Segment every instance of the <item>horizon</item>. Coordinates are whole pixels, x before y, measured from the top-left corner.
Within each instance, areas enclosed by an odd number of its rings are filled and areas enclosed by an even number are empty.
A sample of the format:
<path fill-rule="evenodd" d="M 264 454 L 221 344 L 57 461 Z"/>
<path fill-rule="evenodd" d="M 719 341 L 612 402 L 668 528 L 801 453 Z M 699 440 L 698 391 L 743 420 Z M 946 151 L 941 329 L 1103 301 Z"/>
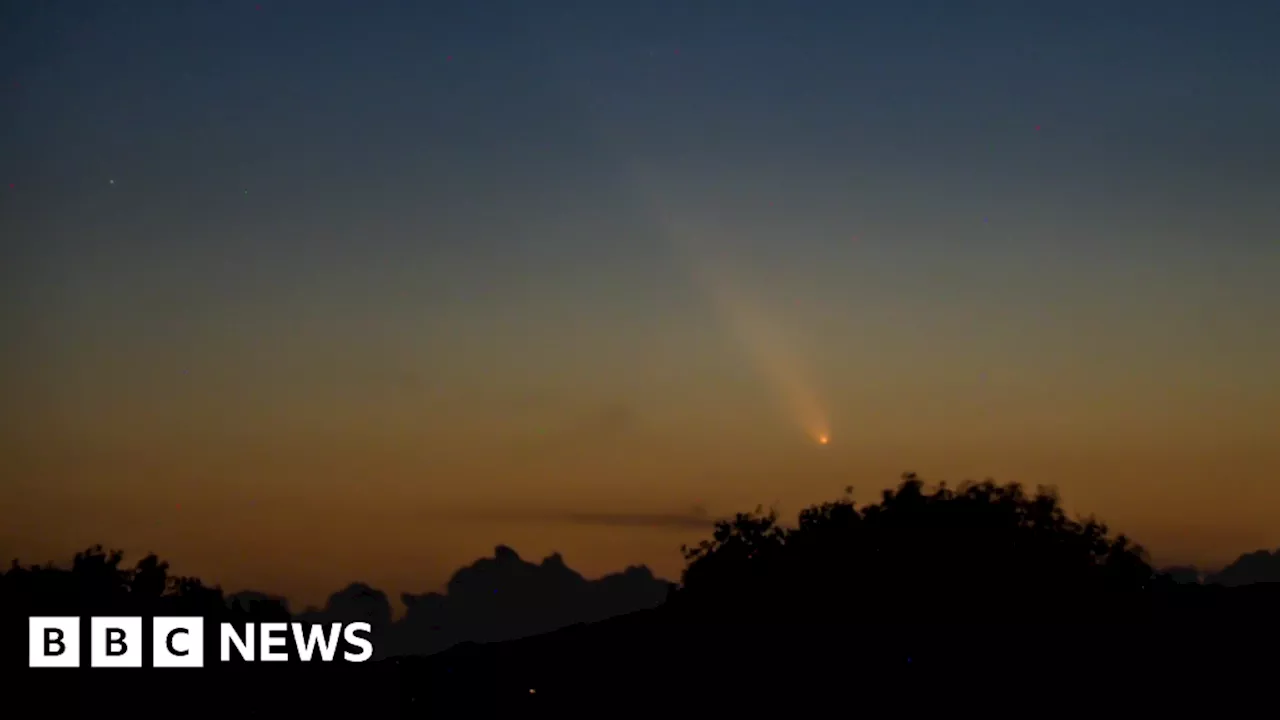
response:
<path fill-rule="evenodd" d="M 172 576 L 194 577 L 223 592 L 227 603 L 235 603 L 240 596 L 257 596 L 282 600 L 293 617 L 310 617 L 311 622 L 318 622 L 334 611 L 332 601 L 341 601 L 345 593 L 356 587 L 366 587 L 385 595 L 394 622 L 404 619 L 408 606 L 403 598 L 405 594 L 422 596 L 437 594 L 449 598 L 449 583 L 506 555 L 510 559 L 540 568 L 563 566 L 590 585 L 607 578 L 625 575 L 637 570 L 647 573 L 655 583 L 681 585 L 682 572 L 666 575 L 641 562 L 593 574 L 581 572 L 558 550 L 542 556 L 521 554 L 519 549 L 499 542 L 490 553 L 479 556 L 453 570 L 443 584 L 429 588 L 403 588 L 388 590 L 355 577 L 336 586 L 315 601 L 302 601 L 266 587 L 225 587 L 217 581 L 170 566 L 169 571 Z M 732 519 L 734 513 L 712 517 L 702 508 L 693 508 L 691 512 L 680 514 L 610 514 L 578 516 L 570 521 L 614 527 L 695 527 L 699 522 L 707 530 L 713 529 L 716 522 Z M 1208 566 L 1191 563 L 1162 563 L 1150 558 L 1153 569 L 1161 573 L 1194 570 L 1201 581 L 1236 566 L 1248 555 L 1266 552 L 1280 559 L 1280 548 L 1261 547 L 1239 552 L 1225 563 Z M 162 562 L 169 562 L 164 554 L 155 552 L 137 553 L 105 544 L 80 549 L 76 552 L 98 548 L 103 552 L 121 551 L 121 567 L 132 567 L 143 558 L 153 554 Z M 51 566 L 56 569 L 70 569 L 70 564 L 55 560 L 29 561 L 19 558 L 12 558 L 19 568 Z M 780 509 L 758 507 L 740 512 L 777 513 L 779 526 L 790 530 L 797 528 Z M 1112 535 L 1124 534 L 1122 530 L 1110 526 Z M 869 503 L 855 501 L 855 506 L 865 508 Z M 1089 514 L 1075 516 L 1080 520 L 1089 519 Z M 956 489 L 963 484 L 951 483 L 947 486 Z M 686 566 L 682 558 L 681 571 Z"/>
<path fill-rule="evenodd" d="M 908 469 L 930 482 L 971 479 L 1055 486 L 1072 513 L 1090 513 L 1145 545 L 1157 565 L 1225 566 L 1243 552 L 1280 547 L 1280 381 L 1280 211 L 1274 206 L 1280 97 L 1273 91 L 1280 7 L 1147 2 L 1046 8 L 999 0 L 979 6 L 764 2 L 648 3 L 371 7 L 329 0 L 131 6 L 45 0 L 0 8 L 0 330 L 10 351 L 0 355 L 0 554 L 43 564 L 99 543 L 134 553 L 156 552 L 182 573 L 315 605 L 356 577 L 389 593 L 427 592 L 500 543 L 533 558 L 557 552 L 588 578 L 636 564 L 672 579 L 700 518 L 777 505 L 787 516 L 852 484 L 864 503 Z"/>

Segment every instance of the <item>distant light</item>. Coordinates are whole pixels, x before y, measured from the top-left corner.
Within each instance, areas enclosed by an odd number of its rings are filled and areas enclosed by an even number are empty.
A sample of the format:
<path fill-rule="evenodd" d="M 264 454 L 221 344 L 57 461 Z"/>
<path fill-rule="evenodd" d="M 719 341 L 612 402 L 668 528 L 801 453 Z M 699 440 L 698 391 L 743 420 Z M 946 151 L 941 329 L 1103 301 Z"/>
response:
<path fill-rule="evenodd" d="M 536 694 L 536 690 L 532 688 L 529 689 L 529 694 Z"/>
<path fill-rule="evenodd" d="M 829 436 L 825 434 L 818 436 L 818 442 L 823 445 L 827 445 L 829 442 Z"/>

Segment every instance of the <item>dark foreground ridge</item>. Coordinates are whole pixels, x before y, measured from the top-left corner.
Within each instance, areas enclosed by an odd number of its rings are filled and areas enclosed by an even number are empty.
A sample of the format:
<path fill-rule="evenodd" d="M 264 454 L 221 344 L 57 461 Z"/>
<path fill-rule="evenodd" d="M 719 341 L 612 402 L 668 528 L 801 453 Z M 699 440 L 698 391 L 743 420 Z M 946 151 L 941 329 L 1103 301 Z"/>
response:
<path fill-rule="evenodd" d="M 10 689 L 0 713 L 16 718 L 37 708 L 51 716 L 246 717 L 437 716 L 442 711 L 480 716 L 513 710 L 574 716 L 631 716 L 642 709 L 679 714 L 710 705 L 739 712 L 777 706 L 794 713 L 961 711 L 1007 714 L 1126 712 L 1200 708 L 1217 713 L 1277 701 L 1274 680 L 1280 667 L 1280 584 L 1260 583 L 1235 587 L 1180 582 L 1150 567 L 1141 548 L 1095 521 L 1068 519 L 1052 493 L 986 483 L 927 491 L 913 475 L 875 504 L 860 508 L 848 499 L 806 509 L 794 528 L 782 528 L 775 515 L 743 514 L 717 525 L 711 538 L 690 551 L 681 585 L 657 608 L 503 643 L 463 643 L 427 657 L 399 657 L 358 664 L 208 664 L 202 669 L 26 669 L 26 616 L 44 614 L 203 615 L 212 622 L 289 620 L 281 604 L 228 600 L 196 581 L 120 570 L 82 560 L 73 571 L 14 569 L 2 583 Z M 217 652 L 215 634 L 205 641 L 210 658 Z"/>

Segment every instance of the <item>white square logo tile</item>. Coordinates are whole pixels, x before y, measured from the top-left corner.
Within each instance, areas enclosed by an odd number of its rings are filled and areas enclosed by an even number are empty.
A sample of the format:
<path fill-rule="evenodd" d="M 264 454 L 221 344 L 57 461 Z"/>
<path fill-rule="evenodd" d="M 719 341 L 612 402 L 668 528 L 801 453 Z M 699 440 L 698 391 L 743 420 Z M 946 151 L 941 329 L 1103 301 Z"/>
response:
<path fill-rule="evenodd" d="M 29 667 L 80 667 L 80 617 L 29 617 Z"/>
<path fill-rule="evenodd" d="M 142 617 L 92 617 L 91 622 L 90 651 L 90 667 L 142 667 Z"/>
<path fill-rule="evenodd" d="M 153 666 L 157 668 L 166 667 L 203 667 L 204 659 L 204 620 L 200 617 L 154 617 L 153 622 Z"/>

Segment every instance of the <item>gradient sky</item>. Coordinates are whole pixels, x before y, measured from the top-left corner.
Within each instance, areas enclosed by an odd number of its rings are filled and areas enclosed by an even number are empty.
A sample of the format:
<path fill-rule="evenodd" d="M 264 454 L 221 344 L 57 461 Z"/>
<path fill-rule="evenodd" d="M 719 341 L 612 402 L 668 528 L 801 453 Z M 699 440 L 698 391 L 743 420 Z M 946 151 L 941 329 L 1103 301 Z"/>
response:
<path fill-rule="evenodd" d="M 910 469 L 932 480 L 979 478 L 1057 485 L 1072 508 L 1093 512 L 1150 547 L 1158 561 L 1216 563 L 1280 540 L 1280 46 L 1280 4 L 1251 1 L 917 2 L 443 2 L 6 0 L 0 7 L 0 331 L 0 552 L 32 561 L 63 558 L 93 542 L 166 556 L 181 572 L 314 602 L 353 579 L 395 592 L 437 589 L 453 569 L 505 542 L 533 558 L 557 550 L 589 576 L 644 562 L 674 578 L 681 544 L 703 537 L 686 519 L 776 503 L 788 514 L 854 484 L 866 499 Z"/>

